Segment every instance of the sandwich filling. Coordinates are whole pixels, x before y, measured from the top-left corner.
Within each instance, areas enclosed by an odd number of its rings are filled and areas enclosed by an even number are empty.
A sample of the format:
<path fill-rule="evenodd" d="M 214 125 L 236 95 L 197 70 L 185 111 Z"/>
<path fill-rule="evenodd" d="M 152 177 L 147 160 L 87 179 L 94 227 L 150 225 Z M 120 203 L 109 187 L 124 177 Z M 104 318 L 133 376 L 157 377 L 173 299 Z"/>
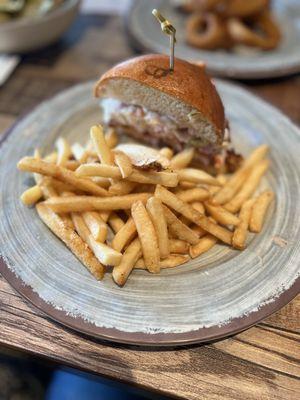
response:
<path fill-rule="evenodd" d="M 195 162 L 207 170 L 214 172 L 224 172 L 233 171 L 237 169 L 241 161 L 241 157 L 235 154 L 233 150 L 229 150 L 230 139 L 228 128 L 222 145 L 203 143 L 203 137 L 194 127 L 177 123 L 173 118 L 147 109 L 142 106 L 133 104 L 127 104 L 112 98 L 103 98 L 100 103 L 103 113 L 103 122 L 107 125 L 113 127 L 120 133 L 126 133 L 138 140 L 142 141 L 157 147 L 164 146 L 168 146 L 177 152 L 182 150 L 187 147 L 196 147 Z"/>

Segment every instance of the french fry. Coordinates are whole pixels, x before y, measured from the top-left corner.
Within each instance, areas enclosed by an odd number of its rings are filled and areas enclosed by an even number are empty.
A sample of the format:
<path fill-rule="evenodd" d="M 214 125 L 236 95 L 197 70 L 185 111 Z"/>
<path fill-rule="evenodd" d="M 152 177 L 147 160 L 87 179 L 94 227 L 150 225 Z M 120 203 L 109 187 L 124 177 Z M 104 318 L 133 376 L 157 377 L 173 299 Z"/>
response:
<path fill-rule="evenodd" d="M 69 192 L 84 193 L 75 187 L 72 185 L 65 182 L 60 181 L 56 179 L 52 178 L 48 176 L 44 176 L 43 178 L 44 180 L 48 180 L 48 182 L 59 194 L 63 192 Z"/>
<path fill-rule="evenodd" d="M 165 148 L 160 149 L 160 151 L 159 151 L 162 156 L 165 157 L 170 160 L 172 159 L 173 155 L 174 154 L 172 149 L 168 147 L 163 147 Z"/>
<path fill-rule="evenodd" d="M 248 228 L 253 206 L 255 199 L 248 199 L 242 206 L 239 215 L 240 222 L 236 228 L 235 228 L 232 239 L 232 244 L 234 248 L 239 249 L 241 250 L 245 248 L 245 244 L 248 232 Z"/>
<path fill-rule="evenodd" d="M 189 255 L 185 254 L 185 255 L 174 254 L 170 254 L 167 258 L 161 260 L 159 264 L 161 269 L 173 268 L 181 265 L 185 263 L 190 259 Z M 136 263 L 134 267 L 135 269 L 139 269 L 146 270 L 147 268 L 145 262 L 143 258 L 140 258 Z"/>
<path fill-rule="evenodd" d="M 36 185 L 28 189 L 21 194 L 20 198 L 24 205 L 30 206 L 33 205 L 39 201 L 43 196 L 42 190 L 41 189 L 39 185 Z"/>
<path fill-rule="evenodd" d="M 208 202 L 205 202 L 204 204 L 207 211 L 209 215 L 211 215 L 214 219 L 216 221 L 224 225 L 232 225 L 236 226 L 240 223 L 240 219 L 238 217 L 231 213 L 221 206 L 219 206 L 213 205 Z"/>
<path fill-rule="evenodd" d="M 91 130 L 90 131 L 90 136 L 96 152 L 98 156 L 101 163 L 103 164 L 110 165 L 114 165 L 114 156 L 106 142 L 104 135 L 102 126 L 98 125 L 99 126 L 92 126 Z"/>
<path fill-rule="evenodd" d="M 165 258 L 169 256 L 170 252 L 169 245 L 168 233 L 167 224 L 164 213 L 161 201 L 157 198 L 151 196 L 146 203 L 146 207 L 155 229 L 158 242 L 159 250 L 161 258 Z"/>
<path fill-rule="evenodd" d="M 207 173 L 201 170 L 196 169 L 192 168 L 184 168 L 186 169 L 181 169 L 176 171 L 178 175 L 179 181 L 187 181 L 192 182 L 198 184 L 204 184 L 217 186 L 221 186 L 221 185 L 218 180 Z"/>
<path fill-rule="evenodd" d="M 107 132 L 105 134 L 105 139 L 107 146 L 111 149 L 112 149 L 117 146 L 118 142 L 118 136 L 116 132 L 113 128 L 108 128 Z"/>
<path fill-rule="evenodd" d="M 182 151 L 177 154 L 170 160 L 170 164 L 169 168 L 174 170 L 186 168 L 191 162 L 194 156 L 195 151 L 194 148 L 191 147 Z"/>
<path fill-rule="evenodd" d="M 42 177 L 42 179 L 39 184 L 40 187 L 43 195 L 44 199 L 49 199 L 47 198 L 58 196 L 58 194 L 54 187 L 53 186 L 53 179 L 49 177 Z"/>
<path fill-rule="evenodd" d="M 204 235 L 206 236 L 202 237 L 196 245 L 190 247 L 190 254 L 191 258 L 195 258 L 206 252 L 212 248 L 217 242 L 218 239 L 214 236 L 210 235 Z"/>
<path fill-rule="evenodd" d="M 253 167 L 248 177 L 242 186 L 240 190 L 232 200 L 224 206 L 228 211 L 235 213 L 240 210 L 243 203 L 249 198 L 250 198 L 257 188 L 263 175 L 264 175 L 268 168 L 269 164 L 269 160 L 264 160 L 260 162 L 260 163 Z"/>
<path fill-rule="evenodd" d="M 89 152 L 79 143 L 75 142 L 71 147 L 71 150 L 74 158 L 81 164 L 86 162 L 89 156 Z"/>
<path fill-rule="evenodd" d="M 228 180 L 226 176 L 221 174 L 216 177 L 220 184 L 223 186 L 227 183 Z"/>
<path fill-rule="evenodd" d="M 118 214 L 114 212 L 112 212 L 109 217 L 108 220 L 108 222 L 110 226 L 116 235 L 116 233 L 117 233 L 122 229 L 125 224 L 125 222 L 120 218 Z"/>
<path fill-rule="evenodd" d="M 213 223 L 205 216 L 201 214 L 197 211 L 190 205 L 184 202 L 175 195 L 166 189 L 159 185 L 157 185 L 155 193 L 155 197 L 160 198 L 162 202 L 179 213 L 183 215 L 197 225 L 209 233 L 215 236 L 225 243 L 231 244 L 232 233 L 228 230 L 220 226 Z"/>
<path fill-rule="evenodd" d="M 53 152 L 48 154 L 42 159 L 45 161 L 51 163 L 56 163 L 57 161 L 58 155 L 56 151 Z"/>
<path fill-rule="evenodd" d="M 125 181 L 118 181 L 112 184 L 111 185 L 108 190 L 109 194 L 114 195 L 125 195 L 130 193 L 135 189 L 137 185 L 135 182 L 131 182 L 127 181 L 123 180 Z"/>
<path fill-rule="evenodd" d="M 220 191 L 221 188 L 217 186 L 208 186 L 207 189 L 209 192 L 211 196 L 213 196 Z"/>
<path fill-rule="evenodd" d="M 130 158 L 124 153 L 120 151 L 115 151 L 115 163 L 119 168 L 123 179 L 128 177 L 133 171 L 133 167 Z"/>
<path fill-rule="evenodd" d="M 59 165 L 64 166 L 71 156 L 72 154 L 71 149 L 66 139 L 61 137 L 59 137 L 56 142 L 57 152 L 57 159 L 56 163 Z"/>
<path fill-rule="evenodd" d="M 105 196 L 108 194 L 106 190 L 100 187 L 89 179 L 81 178 L 77 177 L 74 172 L 55 164 L 51 164 L 42 160 L 38 160 L 34 158 L 30 157 L 25 157 L 19 161 L 18 166 L 19 170 L 30 172 L 34 172 L 38 173 L 42 175 L 50 176 L 64 182 L 70 184 L 80 190 L 96 195 L 101 196 Z"/>
<path fill-rule="evenodd" d="M 228 202 L 232 199 L 242 186 L 245 180 L 249 175 L 251 168 L 258 164 L 266 155 L 268 151 L 268 146 L 262 145 L 254 150 L 251 154 L 245 161 L 243 165 L 226 183 L 216 194 L 213 199 L 213 203 L 216 204 L 222 205 Z"/>
<path fill-rule="evenodd" d="M 210 193 L 206 189 L 202 188 L 193 188 L 188 190 L 180 191 L 176 192 L 176 196 L 183 201 L 189 203 L 187 202 L 201 201 L 206 200 L 210 197 Z"/>
<path fill-rule="evenodd" d="M 128 277 L 135 265 L 138 259 L 141 257 L 142 253 L 140 241 L 137 237 L 133 242 L 132 241 L 125 251 L 120 264 L 114 267 L 112 274 L 114 280 L 118 285 L 122 286 L 127 282 Z"/>
<path fill-rule="evenodd" d="M 261 231 L 263 224 L 266 212 L 268 208 L 274 197 L 274 193 L 271 191 L 266 191 L 259 195 L 255 202 L 253 206 L 252 212 L 249 224 L 250 230 L 252 232 L 258 233 Z"/>
<path fill-rule="evenodd" d="M 102 211 L 98 213 L 100 214 L 99 215 L 104 222 L 107 222 L 111 213 L 110 211 Z"/>
<path fill-rule="evenodd" d="M 169 229 L 172 234 L 179 239 L 187 242 L 191 244 L 195 244 L 198 243 L 199 239 L 197 234 L 191 230 L 188 226 L 181 222 L 167 207 L 163 206 L 164 213 L 167 223 Z"/>
<path fill-rule="evenodd" d="M 195 226 L 191 226 L 190 229 L 198 235 L 198 238 L 200 238 L 206 235 L 207 233 L 206 231 L 199 226 L 197 225 L 193 225 Z"/>
<path fill-rule="evenodd" d="M 194 202 L 190 205 L 192 205 L 192 207 L 200 213 L 203 214 L 205 214 L 205 209 L 203 203 L 199 202 Z"/>
<path fill-rule="evenodd" d="M 116 233 L 111 244 L 113 249 L 117 251 L 121 252 L 127 244 L 133 240 L 137 234 L 137 229 L 132 217 L 130 217 L 124 225 L 119 229 L 115 229 Z"/>
<path fill-rule="evenodd" d="M 179 185 L 182 189 L 191 189 L 197 187 L 197 184 L 192 182 L 186 181 L 181 181 L 180 180 Z"/>
<path fill-rule="evenodd" d="M 108 231 L 106 223 L 102 220 L 98 212 L 83 212 L 82 215 L 84 221 L 89 229 L 95 240 L 104 243 L 107 237 L 107 236 Z"/>
<path fill-rule="evenodd" d="M 101 187 L 106 189 L 110 187 L 111 186 L 111 182 L 108 178 L 98 177 L 94 177 L 90 178 L 92 181 Z"/>
<path fill-rule="evenodd" d="M 136 227 L 141 244 L 143 256 L 146 264 L 149 271 L 153 273 L 158 273 L 160 270 L 159 264 L 160 256 L 157 238 L 154 226 L 148 214 L 144 205 L 141 201 L 137 201 L 132 205 L 131 209 L 132 217 L 136 226 Z"/>
<path fill-rule="evenodd" d="M 160 184 L 164 186 L 171 187 L 176 187 L 178 183 L 178 177 L 177 173 L 169 172 L 158 172 L 142 171 L 134 169 L 133 168 L 133 172 L 126 179 L 130 181 L 145 184 Z M 76 171 L 77 176 L 99 176 L 116 179 L 121 179 L 122 175 L 119 168 L 115 166 L 104 165 L 97 163 L 93 163 L 91 164 L 85 164 L 80 166 Z"/>
<path fill-rule="evenodd" d="M 189 251 L 190 244 L 187 242 L 182 240 L 176 239 L 170 239 L 169 242 L 169 249 L 171 254 L 187 254 Z"/>
<path fill-rule="evenodd" d="M 104 269 L 103 265 L 99 262 L 90 249 L 86 244 L 73 229 L 66 225 L 61 218 L 43 203 L 36 204 L 36 209 L 41 219 L 56 236 L 65 243 L 65 244 L 72 252 L 83 264 L 97 280 L 102 280 L 104 273 Z"/>
<path fill-rule="evenodd" d="M 46 201 L 47 205 L 54 211 L 58 213 L 78 212 L 91 211 L 104 211 L 123 210 L 130 209 L 133 203 L 137 201 L 141 201 L 145 203 L 151 195 L 150 193 L 139 193 L 135 194 L 131 194 L 123 196 L 118 196 L 102 198 L 97 197 L 93 196 L 74 196 L 67 199 L 56 197 L 51 198 Z"/>
<path fill-rule="evenodd" d="M 81 215 L 76 213 L 71 213 L 73 223 L 78 234 L 88 245 L 93 252 L 95 256 L 102 264 L 107 265 L 115 266 L 120 264 L 122 258 L 122 254 L 116 251 L 110 247 L 106 245 L 95 240 L 84 221 Z"/>
<path fill-rule="evenodd" d="M 67 160 L 64 165 L 65 168 L 70 170 L 73 171 L 74 171 L 79 167 L 80 163 L 76 160 Z"/>

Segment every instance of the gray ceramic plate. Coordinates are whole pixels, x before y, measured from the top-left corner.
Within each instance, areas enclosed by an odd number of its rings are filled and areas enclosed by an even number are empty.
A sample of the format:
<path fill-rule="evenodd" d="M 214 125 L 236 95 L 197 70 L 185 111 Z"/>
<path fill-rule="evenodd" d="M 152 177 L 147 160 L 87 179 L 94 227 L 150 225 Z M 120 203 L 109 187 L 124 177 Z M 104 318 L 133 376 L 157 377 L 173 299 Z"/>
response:
<path fill-rule="evenodd" d="M 176 48 L 176 55 L 181 58 L 193 61 L 202 60 L 206 62 L 209 72 L 217 76 L 222 76 L 247 79 L 279 77 L 300 71 L 300 0 L 273 0 L 273 8 L 281 29 L 283 36 L 282 42 L 276 50 L 267 52 L 245 49 L 230 53 L 222 50 L 214 52 L 196 49 L 186 45 L 184 37 L 186 16 L 175 9 L 171 0 L 133 0 L 132 5 L 127 15 L 126 25 L 129 33 L 135 44 L 143 50 L 161 53 L 169 53 L 168 38 L 162 33 L 158 24 L 151 13 L 153 8 L 159 9 L 166 18 L 170 19 L 177 29 L 178 42 Z"/>
<path fill-rule="evenodd" d="M 89 125 L 100 122 L 99 110 L 91 94 L 92 84 L 88 83 L 73 88 L 44 103 L 14 126 L 2 144 L 0 151 L 0 197 L 0 252 L 2 256 L 0 271 L 17 290 L 54 319 L 70 327 L 97 337 L 125 343 L 156 345 L 183 344 L 211 340 L 235 333 L 252 325 L 280 308 L 295 296 L 299 290 L 300 254 L 299 218 L 294 217 L 300 215 L 299 130 L 285 117 L 272 107 L 232 84 L 217 82 L 217 86 L 224 101 L 238 150 L 246 154 L 254 147 L 262 143 L 268 143 L 271 147 L 272 167 L 262 185 L 272 187 L 276 194 L 276 202 L 269 211 L 263 233 L 250 238 L 246 251 L 240 252 L 219 244 L 200 258 L 171 270 L 164 270 L 160 275 L 152 275 L 144 271 L 135 271 L 123 289 L 116 287 L 108 273 L 102 282 L 97 282 L 70 252 L 39 220 L 34 209 L 27 208 L 20 203 L 19 196 L 32 182 L 30 175 L 18 172 L 15 165 L 22 156 L 32 154 L 35 147 L 39 147 L 45 152 L 50 151 L 57 136 L 62 135 L 71 140 L 87 141 Z"/>

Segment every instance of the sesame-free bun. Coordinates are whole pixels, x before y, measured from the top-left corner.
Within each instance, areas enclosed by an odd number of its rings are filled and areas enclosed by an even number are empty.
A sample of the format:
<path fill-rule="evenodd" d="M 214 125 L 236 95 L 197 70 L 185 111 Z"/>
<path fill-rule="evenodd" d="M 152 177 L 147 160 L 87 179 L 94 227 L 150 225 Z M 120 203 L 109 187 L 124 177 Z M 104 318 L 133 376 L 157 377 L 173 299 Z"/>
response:
<path fill-rule="evenodd" d="M 203 64 L 193 64 L 176 58 L 174 72 L 169 71 L 169 57 L 165 55 L 150 54 L 130 59 L 117 65 L 106 72 L 96 84 L 94 93 L 96 97 L 117 99 L 124 103 L 142 106 L 147 109 L 172 118 L 181 126 L 192 127 L 197 133 L 195 139 L 204 144 L 210 144 L 218 145 L 223 142 L 225 127 L 225 120 L 223 104 L 214 85 L 207 75 Z"/>

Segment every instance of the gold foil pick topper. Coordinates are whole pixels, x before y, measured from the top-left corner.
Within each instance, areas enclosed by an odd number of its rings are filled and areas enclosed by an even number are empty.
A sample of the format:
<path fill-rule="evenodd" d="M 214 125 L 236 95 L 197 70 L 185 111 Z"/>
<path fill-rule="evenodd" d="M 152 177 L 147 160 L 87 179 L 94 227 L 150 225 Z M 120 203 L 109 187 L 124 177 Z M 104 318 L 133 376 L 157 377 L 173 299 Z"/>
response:
<path fill-rule="evenodd" d="M 174 26 L 156 9 L 153 9 L 152 13 L 158 21 L 160 23 L 162 31 L 170 37 L 170 71 L 173 71 L 174 69 L 175 47 L 176 39 L 176 30 Z"/>

